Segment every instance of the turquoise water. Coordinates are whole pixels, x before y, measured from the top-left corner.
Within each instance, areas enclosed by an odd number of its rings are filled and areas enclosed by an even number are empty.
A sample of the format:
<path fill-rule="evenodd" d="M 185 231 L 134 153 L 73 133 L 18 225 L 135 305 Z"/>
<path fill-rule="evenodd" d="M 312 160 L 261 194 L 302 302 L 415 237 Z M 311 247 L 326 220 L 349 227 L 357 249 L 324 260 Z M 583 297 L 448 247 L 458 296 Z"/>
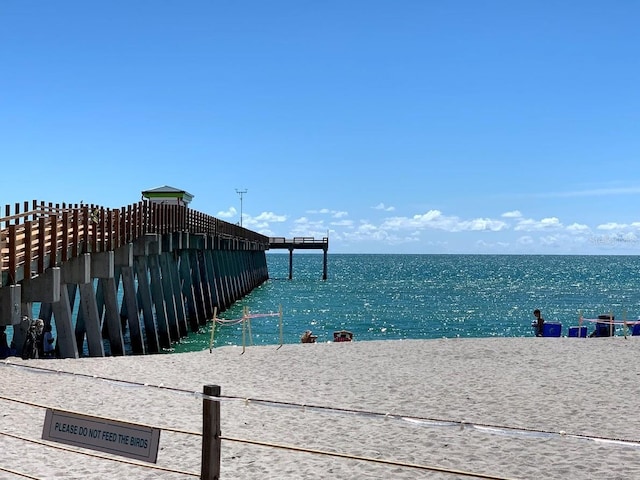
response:
<path fill-rule="evenodd" d="M 293 253 L 293 280 L 288 280 L 289 254 L 267 254 L 270 280 L 218 316 L 229 319 L 241 318 L 244 306 L 252 313 L 278 312 L 282 307 L 283 343 L 298 343 L 301 334 L 308 329 L 318 336 L 319 342 L 332 340 L 333 330 L 347 329 L 353 332 L 355 341 L 468 337 L 503 337 L 532 336 L 532 310 L 540 308 L 547 322 L 561 322 L 565 336 L 569 326 L 577 325 L 580 311 L 587 319 L 612 312 L 617 319 L 634 320 L 640 318 L 640 256 L 534 256 L 478 255 L 368 255 L 328 254 L 328 280 L 321 280 L 323 255 Z M 278 344 L 280 340 L 279 316 L 251 319 L 251 338 L 254 344 Z M 242 329 L 240 325 L 216 326 L 214 346 L 242 345 Z M 211 336 L 208 326 L 199 334 L 192 334 L 174 347 L 176 352 L 208 349 Z M 249 342 L 248 330 L 244 339 Z"/>

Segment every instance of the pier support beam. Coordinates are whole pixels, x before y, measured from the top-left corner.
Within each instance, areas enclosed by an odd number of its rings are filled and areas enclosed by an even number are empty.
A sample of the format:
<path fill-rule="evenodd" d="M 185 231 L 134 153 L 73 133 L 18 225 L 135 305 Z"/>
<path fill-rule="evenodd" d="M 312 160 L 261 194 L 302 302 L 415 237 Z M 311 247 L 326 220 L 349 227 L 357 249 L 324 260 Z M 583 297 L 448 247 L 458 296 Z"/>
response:
<path fill-rule="evenodd" d="M 170 245 L 172 246 L 166 254 L 167 267 L 169 272 L 171 293 L 175 309 L 175 317 L 177 325 L 178 334 L 178 338 L 185 337 L 188 335 L 188 331 L 187 318 L 185 310 L 185 302 L 181 292 L 178 260 L 183 238 L 180 231 L 172 235 Z"/>
<path fill-rule="evenodd" d="M 104 308 L 104 322 L 109 340 L 110 350 L 111 355 L 116 356 L 124 355 L 125 349 L 121 322 L 120 321 L 117 297 L 117 288 L 114 276 L 115 265 L 113 251 L 108 251 L 91 254 L 91 274 L 92 278 L 98 278 L 98 289 L 102 293 Z"/>
<path fill-rule="evenodd" d="M 121 308 L 121 318 L 126 318 L 129 329 L 129 334 L 131 345 L 131 351 L 135 354 L 145 354 L 145 348 L 140 325 L 140 320 L 135 283 L 135 276 L 133 268 L 134 263 L 133 256 L 133 244 L 127 244 L 115 250 L 114 261 L 115 267 L 119 270 L 122 281 L 123 295 L 123 304 Z"/>
<path fill-rule="evenodd" d="M 172 242 L 172 236 L 168 234 L 161 236 L 161 249 L 158 258 L 161 280 L 163 303 L 165 307 L 167 328 L 168 328 L 169 342 L 175 342 L 179 341 L 181 336 L 178 327 L 177 317 L 178 317 L 173 285 L 172 284 L 172 273 L 169 258 L 173 249 Z"/>
<path fill-rule="evenodd" d="M 179 270 L 182 283 L 182 294 L 185 299 L 185 304 L 187 319 L 192 332 L 197 332 L 199 328 L 198 317 L 196 305 L 195 289 L 193 284 L 191 261 L 191 256 L 188 249 L 183 249 L 180 253 L 180 259 Z"/>
<path fill-rule="evenodd" d="M 327 265 L 328 253 L 327 249 L 324 249 L 323 254 L 323 274 L 322 278 L 323 280 L 327 280 L 327 272 L 328 270 Z"/>
<path fill-rule="evenodd" d="M 151 254 L 148 258 L 148 265 L 150 278 L 151 294 L 152 301 L 155 309 L 155 319 L 157 327 L 158 338 L 159 344 L 161 348 L 170 348 L 171 344 L 171 338 L 169 332 L 167 317 L 167 312 L 162 283 L 162 277 L 159 260 L 160 254 Z"/>
<path fill-rule="evenodd" d="M 289 250 L 289 274 L 288 279 L 291 280 L 293 275 L 293 248 L 292 248 L 290 249 Z"/>
<path fill-rule="evenodd" d="M 220 312 L 227 310 L 231 304 L 229 288 L 227 281 L 225 266 L 222 260 L 223 256 L 223 250 L 213 250 L 213 260 L 215 267 L 215 274 L 219 292 L 218 299 L 218 306 Z"/>
<path fill-rule="evenodd" d="M 73 284 L 78 286 L 80 297 L 80 302 L 75 329 L 75 333 L 78 351 L 81 352 L 86 333 L 87 348 L 90 357 L 100 357 L 104 356 L 104 347 L 102 339 L 100 320 L 98 311 L 96 294 L 91 277 L 91 254 L 87 253 L 73 258 L 62 265 L 62 276 L 61 283 L 65 285 Z"/>
<path fill-rule="evenodd" d="M 21 320 L 20 308 L 21 300 L 21 285 L 17 284 L 18 285 L 12 285 L 0 288 L 0 326 L 15 325 L 19 324 Z"/>
<path fill-rule="evenodd" d="M 208 279 L 209 289 L 211 297 L 212 307 L 217 308 L 220 312 L 220 304 L 219 299 L 220 295 L 219 291 L 217 278 L 216 273 L 216 269 L 213 252 L 213 251 L 210 247 L 204 251 L 204 260 L 206 263 L 206 267 L 208 274 Z M 211 316 L 212 318 L 213 313 L 212 311 Z"/>
<path fill-rule="evenodd" d="M 203 280 L 199 250 L 204 247 L 203 235 L 191 235 L 190 240 L 189 251 L 190 276 L 195 303 L 195 313 L 198 327 L 206 323 L 206 314 L 204 297 L 205 293 L 203 289 Z"/>
<path fill-rule="evenodd" d="M 157 242 L 156 235 L 147 235 L 137 239 L 134 245 L 134 262 L 135 270 L 138 282 L 138 295 L 143 313 L 144 327 L 147 340 L 147 345 L 149 353 L 157 353 L 161 350 L 155 321 L 153 313 L 151 287 L 149 279 L 150 275 L 147 263 L 147 257 L 150 252 L 150 244 L 155 241 L 157 250 Z"/>

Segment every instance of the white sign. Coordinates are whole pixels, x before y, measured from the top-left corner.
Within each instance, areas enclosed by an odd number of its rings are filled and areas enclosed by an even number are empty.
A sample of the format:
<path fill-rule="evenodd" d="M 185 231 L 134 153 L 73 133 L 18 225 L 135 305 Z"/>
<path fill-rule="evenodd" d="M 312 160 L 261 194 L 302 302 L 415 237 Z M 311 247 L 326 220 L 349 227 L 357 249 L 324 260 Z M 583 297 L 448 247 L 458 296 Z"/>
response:
<path fill-rule="evenodd" d="M 160 429 L 107 419 L 103 419 L 69 412 L 47 409 L 43 431 L 42 439 L 76 446 L 155 463 L 157 458 L 160 433 Z"/>

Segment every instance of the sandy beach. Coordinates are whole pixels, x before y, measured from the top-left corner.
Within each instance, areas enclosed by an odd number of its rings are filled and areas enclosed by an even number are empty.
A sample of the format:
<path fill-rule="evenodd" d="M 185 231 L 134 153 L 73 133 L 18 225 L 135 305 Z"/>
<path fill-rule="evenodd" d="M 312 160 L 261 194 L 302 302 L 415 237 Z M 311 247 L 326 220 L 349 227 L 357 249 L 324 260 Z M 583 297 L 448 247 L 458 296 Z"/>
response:
<path fill-rule="evenodd" d="M 222 441 L 221 479 L 418 479 L 491 478 L 502 479 L 640 479 L 640 421 L 635 411 L 640 373 L 640 337 L 590 338 L 509 338 L 384 341 L 249 347 L 226 347 L 194 353 L 65 360 L 22 360 L 14 357 L 1 362 L 0 479 L 34 478 L 39 479 L 178 479 L 197 478 L 200 474 L 203 385 L 220 385 Z M 46 407 L 162 428 L 157 463 L 129 464 L 135 460 L 41 440 Z"/>

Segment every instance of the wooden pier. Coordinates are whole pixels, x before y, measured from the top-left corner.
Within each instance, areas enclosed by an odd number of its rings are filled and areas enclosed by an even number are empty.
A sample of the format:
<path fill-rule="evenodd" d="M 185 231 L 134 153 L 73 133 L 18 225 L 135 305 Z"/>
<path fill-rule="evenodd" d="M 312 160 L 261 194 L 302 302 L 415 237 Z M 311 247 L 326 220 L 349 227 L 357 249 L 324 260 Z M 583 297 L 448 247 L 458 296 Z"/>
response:
<path fill-rule="evenodd" d="M 327 258 L 329 243 L 328 237 L 324 237 L 320 240 L 312 237 L 295 237 L 291 239 L 287 239 L 283 237 L 269 237 L 269 249 L 287 249 L 289 252 L 289 279 L 293 279 L 293 251 L 296 249 L 312 249 L 323 250 L 323 270 L 322 279 L 327 280 Z"/>
<path fill-rule="evenodd" d="M 155 353 L 168 348 L 191 331 L 196 331 L 213 317 L 214 309 L 220 312 L 268 279 L 265 251 L 271 247 L 268 237 L 177 204 L 165 204 L 146 200 L 117 209 L 85 204 L 54 204 L 35 201 L 7 206 L 0 220 L 0 327 L 12 326 L 14 343 L 18 354 L 28 333 L 28 319 L 33 317 L 33 303 L 40 303 L 39 317 L 47 324 L 55 321 L 58 355 L 64 358 L 77 358 L 86 348 L 91 356 Z M 118 289 L 124 294 L 120 305 L 117 298 Z M 125 332 L 130 343 L 125 345 Z"/>

